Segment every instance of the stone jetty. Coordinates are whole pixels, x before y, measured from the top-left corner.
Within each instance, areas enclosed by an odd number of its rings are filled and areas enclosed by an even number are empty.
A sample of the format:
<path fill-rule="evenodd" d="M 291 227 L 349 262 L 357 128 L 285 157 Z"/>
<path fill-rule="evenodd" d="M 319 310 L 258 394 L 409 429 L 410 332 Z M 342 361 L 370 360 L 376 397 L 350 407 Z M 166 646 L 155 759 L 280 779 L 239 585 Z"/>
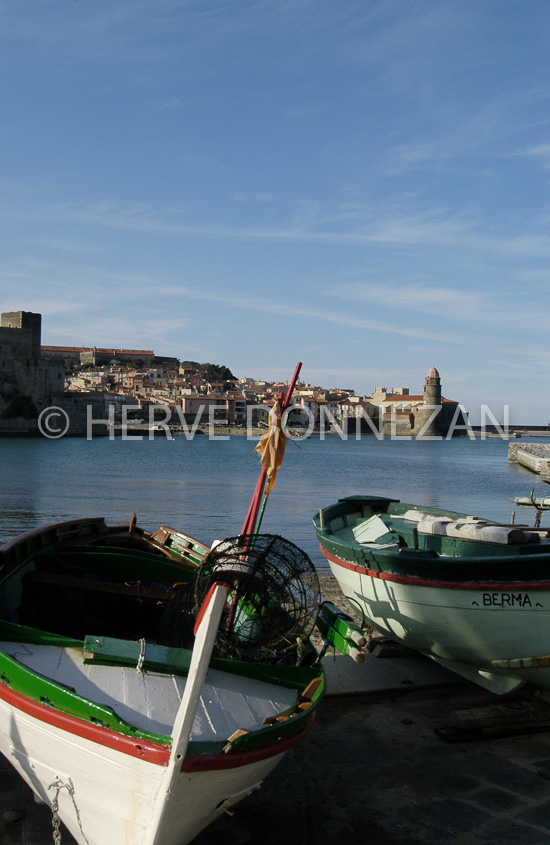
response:
<path fill-rule="evenodd" d="M 550 477 L 550 444 L 536 443 L 510 443 L 508 451 L 508 458 L 510 462 L 516 462 L 536 473 Z"/>

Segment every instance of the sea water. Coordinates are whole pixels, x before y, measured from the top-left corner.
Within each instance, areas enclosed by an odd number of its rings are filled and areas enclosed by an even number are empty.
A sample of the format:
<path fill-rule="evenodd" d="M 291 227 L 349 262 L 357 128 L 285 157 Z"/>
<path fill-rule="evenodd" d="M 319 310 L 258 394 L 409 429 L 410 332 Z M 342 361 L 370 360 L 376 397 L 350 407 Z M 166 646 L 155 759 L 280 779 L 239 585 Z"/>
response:
<path fill-rule="evenodd" d="M 128 524 L 132 512 L 136 512 L 139 526 L 152 531 L 163 524 L 179 529 L 210 545 L 213 540 L 234 536 L 240 533 L 261 467 L 255 449 L 256 441 L 240 435 L 221 440 L 198 434 L 192 439 L 177 435 L 171 440 L 162 435 L 138 440 L 102 437 L 84 438 L 0 438 L 0 543 L 26 530 L 55 521 L 82 516 L 104 516 L 109 524 Z M 399 440 L 365 435 L 358 440 L 331 435 L 323 439 L 313 436 L 287 445 L 284 461 L 266 507 L 261 531 L 280 534 L 304 549 L 320 570 L 327 568 L 318 546 L 312 522 L 313 513 L 344 496 L 361 493 L 388 496 L 411 504 L 441 507 L 509 523 L 514 508 L 517 522 L 533 523 L 534 511 L 515 508 L 509 500 L 517 495 L 546 495 L 549 489 L 536 474 L 508 461 L 508 441 L 501 438 L 434 440 Z"/>

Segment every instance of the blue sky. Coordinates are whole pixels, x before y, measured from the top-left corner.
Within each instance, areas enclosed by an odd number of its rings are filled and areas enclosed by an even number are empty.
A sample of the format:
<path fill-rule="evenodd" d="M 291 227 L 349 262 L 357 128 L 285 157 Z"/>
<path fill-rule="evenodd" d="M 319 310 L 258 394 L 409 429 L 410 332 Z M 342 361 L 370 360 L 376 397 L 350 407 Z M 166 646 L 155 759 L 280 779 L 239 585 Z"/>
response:
<path fill-rule="evenodd" d="M 44 344 L 153 348 L 159 354 L 228 365 L 238 377 L 289 378 L 300 359 L 304 381 L 370 393 L 376 385 L 405 386 L 418 393 L 432 364 L 441 372 L 444 396 L 463 402 L 476 422 L 482 402 L 500 419 L 509 404 L 511 422 L 549 422 L 550 154 L 550 4 L 543 0 L 119 0 L 1 0 L 0 5 L 0 145 L 0 309 L 42 312 Z"/>

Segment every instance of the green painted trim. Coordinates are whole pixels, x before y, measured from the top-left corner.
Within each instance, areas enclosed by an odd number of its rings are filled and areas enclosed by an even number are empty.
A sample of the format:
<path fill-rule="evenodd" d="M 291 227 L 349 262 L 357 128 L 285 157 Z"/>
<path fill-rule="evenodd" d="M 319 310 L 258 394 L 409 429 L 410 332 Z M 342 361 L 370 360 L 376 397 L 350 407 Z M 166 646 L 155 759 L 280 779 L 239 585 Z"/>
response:
<path fill-rule="evenodd" d="M 96 575 L 106 573 L 115 576 L 123 576 L 127 580 L 130 576 L 135 580 L 146 577 L 168 585 L 178 582 L 189 581 L 193 574 L 192 570 L 186 568 L 177 562 L 164 555 L 142 549 L 136 549 L 98 544 L 87 548 L 61 548 L 55 549 L 56 558 L 69 566 L 74 566 L 79 573 L 85 570 Z M 50 550 L 43 550 L 46 554 Z M 40 559 L 40 552 L 36 557 Z"/>
<path fill-rule="evenodd" d="M 213 657 L 210 663 L 211 667 L 231 674 L 247 677 L 287 688 L 303 691 L 311 681 L 323 674 L 320 667 L 302 667 L 283 665 L 271 665 Z M 136 666 L 140 656 L 140 642 L 89 635 L 84 640 L 84 663 L 98 662 L 108 665 L 127 665 Z M 190 665 L 191 650 L 146 643 L 143 669 L 186 676 Z"/>
<path fill-rule="evenodd" d="M 338 649 L 339 652 L 344 655 L 349 655 L 352 649 L 358 650 L 357 645 L 352 641 L 348 641 L 329 620 L 321 616 L 319 616 L 316 623 L 319 631 L 325 640 Z"/>
<path fill-rule="evenodd" d="M 320 616 L 325 620 L 345 639 L 351 639 L 353 633 L 363 636 L 363 632 L 353 619 L 330 602 L 324 601 L 320 607 Z M 318 616 L 317 624 L 320 621 Z"/>
<path fill-rule="evenodd" d="M 251 751 L 289 739 L 304 729 L 313 717 L 316 707 L 316 702 L 307 710 L 299 713 L 283 722 L 263 727 L 238 737 L 229 743 L 230 747 L 226 753 L 239 753 Z"/>
<path fill-rule="evenodd" d="M 50 706 L 67 714 L 91 723 L 108 728 L 119 733 L 159 744 L 170 745 L 171 737 L 137 729 L 119 717 L 111 707 L 98 704 L 77 694 L 73 691 L 29 669 L 4 653 L 0 651 L 0 681 L 37 702 Z"/>
<path fill-rule="evenodd" d="M 0 620 L 0 640 L 8 642 L 14 642 L 31 643 L 67 647 L 82 648 L 82 641 L 73 639 L 65 636 L 42 631 L 34 628 Z"/>
<path fill-rule="evenodd" d="M 141 647 L 139 642 L 99 636 L 87 635 L 84 640 L 83 659 L 84 664 L 97 663 L 104 665 L 137 666 L 140 657 Z M 141 667 L 146 670 L 187 676 L 191 658 L 191 650 L 146 643 L 145 656 Z"/>

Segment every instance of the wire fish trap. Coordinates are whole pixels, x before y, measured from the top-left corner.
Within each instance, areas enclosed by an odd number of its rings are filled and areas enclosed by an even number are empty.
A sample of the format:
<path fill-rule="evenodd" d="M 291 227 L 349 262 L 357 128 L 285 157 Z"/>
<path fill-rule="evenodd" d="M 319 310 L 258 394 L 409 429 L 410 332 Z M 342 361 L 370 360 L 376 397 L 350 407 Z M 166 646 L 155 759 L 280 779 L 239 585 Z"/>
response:
<path fill-rule="evenodd" d="M 260 534 L 229 538 L 219 543 L 205 558 L 184 591 L 173 600 L 178 604 L 170 609 L 172 633 L 169 644 L 176 645 L 175 637 L 187 638 L 189 630 L 189 618 L 196 616 L 211 586 L 216 582 L 225 582 L 230 590 L 214 646 L 215 656 L 273 663 L 284 662 L 301 663 L 309 647 L 309 638 L 315 625 L 321 599 L 318 575 L 309 557 L 293 543 L 277 535 Z"/>

